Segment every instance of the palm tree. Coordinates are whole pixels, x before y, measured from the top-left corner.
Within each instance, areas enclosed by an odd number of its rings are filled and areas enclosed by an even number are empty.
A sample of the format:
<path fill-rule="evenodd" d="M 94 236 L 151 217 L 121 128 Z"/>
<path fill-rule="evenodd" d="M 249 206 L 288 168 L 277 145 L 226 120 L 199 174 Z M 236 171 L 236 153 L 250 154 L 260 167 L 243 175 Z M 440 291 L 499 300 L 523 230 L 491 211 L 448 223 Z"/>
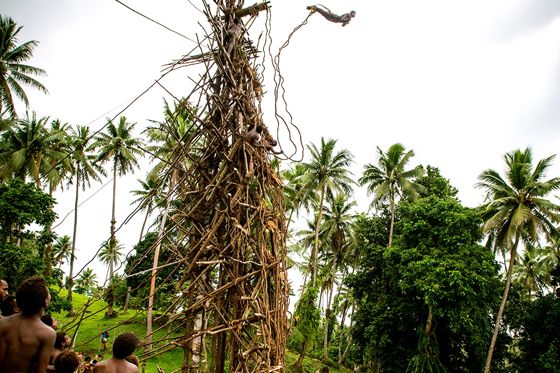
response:
<path fill-rule="evenodd" d="M 413 180 L 423 175 L 424 171 L 422 167 L 418 166 L 409 170 L 405 170 L 406 165 L 415 154 L 412 150 L 406 152 L 403 145 L 397 143 L 390 146 L 386 154 L 378 146 L 377 149 L 379 158 L 378 165 L 369 164 L 365 165 L 363 175 L 358 181 L 361 186 L 367 185 L 368 194 L 374 194 L 374 199 L 371 205 L 376 205 L 383 201 L 388 200 L 391 216 L 388 246 L 392 246 L 395 218 L 397 197 L 409 196 L 414 199 L 424 187 Z"/>
<path fill-rule="evenodd" d="M 316 191 L 319 195 L 319 203 L 316 210 L 315 234 L 315 238 L 310 260 L 311 274 L 311 286 L 315 288 L 317 274 L 319 241 L 319 232 L 322 220 L 324 203 L 326 195 L 331 195 L 335 192 L 351 193 L 353 181 L 350 177 L 351 173 L 347 168 L 352 162 L 352 154 L 347 150 L 335 151 L 336 141 L 332 139 L 325 142 L 324 138 L 321 138 L 321 143 L 319 149 L 313 144 L 307 147 L 311 154 L 311 160 L 303 164 L 306 172 L 304 178 L 304 189 L 311 191 Z"/>
<path fill-rule="evenodd" d="M 91 268 L 86 268 L 80 275 L 76 281 L 76 291 L 80 293 L 85 295 L 92 296 L 94 291 L 97 286 L 96 275 Z"/>
<path fill-rule="evenodd" d="M 550 193 L 560 188 L 560 178 L 554 178 L 544 181 L 546 170 L 550 167 L 555 156 L 550 156 L 541 160 L 533 167 L 532 151 L 528 148 L 523 151 L 517 150 L 505 155 L 506 168 L 505 179 L 496 171 L 489 169 L 480 173 L 478 186 L 486 191 L 488 202 L 482 206 L 484 221 L 484 232 L 492 233 L 497 246 L 509 251 L 509 264 L 507 268 L 504 289 L 499 309 L 496 318 L 493 335 L 489 348 L 485 368 L 486 373 L 490 371 L 493 353 L 508 295 L 517 254 L 517 249 L 521 239 L 532 243 L 537 241 L 540 234 L 544 234 L 549 240 L 558 233 L 553 223 L 560 221 L 560 206 L 550 202 L 547 198 Z"/>
<path fill-rule="evenodd" d="M 300 209 L 302 207 L 309 212 L 314 204 L 316 204 L 318 199 L 316 190 L 306 190 L 304 183 L 304 176 L 306 172 L 306 169 L 303 164 L 297 163 L 294 168 L 289 169 L 282 172 L 282 177 L 285 182 L 284 191 L 285 203 L 287 213 L 289 210 L 289 216 L 287 220 L 287 230 L 292 221 L 293 213 L 297 216 Z"/>
<path fill-rule="evenodd" d="M 53 246 L 53 257 L 52 261 L 55 266 L 62 266 L 66 262 L 68 262 L 71 257 L 71 251 L 72 243 L 69 235 L 65 235 L 58 238 Z"/>
<path fill-rule="evenodd" d="M 16 117 L 13 96 L 15 95 L 25 103 L 27 108 L 29 105 L 28 98 L 21 85 L 22 83 L 29 86 L 36 88 L 45 93 L 48 93 L 47 89 L 39 82 L 31 76 L 42 76 L 46 75 L 45 70 L 24 64 L 28 60 L 32 57 L 34 48 L 38 45 L 38 41 L 29 41 L 19 45 L 17 35 L 23 27 L 18 27 L 11 18 L 0 15 L 0 117 L 7 113 L 12 117 Z"/>
<path fill-rule="evenodd" d="M 147 221 L 149 216 L 153 211 L 154 202 L 158 203 L 157 202 L 161 197 L 160 186 L 161 188 L 160 182 L 156 178 L 148 176 L 145 181 L 137 179 L 142 189 L 136 190 L 131 191 L 132 194 L 139 197 L 131 203 L 138 204 L 140 211 L 146 211 L 140 233 L 139 238 L 139 242 L 143 239 Z"/>
<path fill-rule="evenodd" d="M 117 240 L 113 240 L 109 239 L 102 244 L 102 248 L 99 252 L 98 256 L 102 263 L 106 264 L 108 266 L 108 270 L 106 279 L 109 283 L 107 289 L 108 309 L 106 313 L 106 317 L 116 317 L 116 313 L 113 309 L 114 299 L 114 290 L 113 286 L 114 272 L 114 267 L 118 265 L 123 254 L 123 245 L 119 244 Z"/>
<path fill-rule="evenodd" d="M 185 142 L 189 140 L 193 129 L 193 109 L 186 99 L 181 99 L 173 109 L 164 101 L 164 122 L 151 121 L 157 126 L 149 128 L 146 132 L 152 144 L 149 149 L 155 159 L 160 160 L 148 174 L 149 179 L 158 180 L 158 188 L 168 188 L 165 197 L 160 199 L 165 208 L 162 213 L 154 253 L 148 302 L 146 331 L 147 349 L 151 350 L 153 337 L 152 326 L 156 279 L 159 257 L 170 207 L 170 200 L 175 191 L 176 187 L 184 173 L 184 160 L 188 157 L 185 153 L 192 157 L 196 156 Z M 199 354 L 198 337 L 193 343 L 193 358 Z M 202 312 L 196 316 L 202 318 Z M 156 194 L 148 197 L 154 198 Z"/>
<path fill-rule="evenodd" d="M 36 113 L 34 111 L 31 116 L 27 113 L 26 118 L 18 120 L 15 127 L 9 129 L 2 134 L 2 140 L 0 144 L 0 159 L 3 163 L 0 167 L 0 175 L 5 179 L 15 176 L 25 181 L 28 175 L 34 180 L 37 187 L 41 188 L 41 180 L 44 176 L 49 180 L 53 181 L 60 178 L 56 169 L 52 167 L 53 162 L 62 161 L 65 157 L 65 152 L 58 149 L 53 145 L 58 143 L 61 133 L 59 132 L 51 132 L 45 127 L 49 119 L 48 117 L 37 118 Z"/>
<path fill-rule="evenodd" d="M 132 171 L 138 166 L 137 156 L 142 155 L 141 144 L 140 139 L 133 137 L 131 132 L 134 128 L 135 124 L 131 124 L 126 121 L 126 117 L 121 116 L 116 124 L 109 118 L 105 133 L 101 133 L 94 142 L 93 147 L 98 148 L 99 152 L 96 161 L 98 163 L 112 162 L 113 174 L 112 215 L 110 229 L 110 233 L 109 246 L 115 247 L 116 243 L 115 230 L 116 221 L 115 216 L 116 186 L 117 176 L 121 176 Z M 113 262 L 109 260 L 109 268 L 110 278 L 107 317 L 114 317 L 113 305 L 114 301 L 114 295 L 112 290 L 113 266 Z"/>
<path fill-rule="evenodd" d="M 349 201 L 346 195 L 339 193 L 334 197 L 330 197 L 324 213 L 324 224 L 323 228 L 326 236 L 330 242 L 329 246 L 331 250 L 327 253 L 329 257 L 327 269 L 328 276 L 325 276 L 327 292 L 327 301 L 325 315 L 325 323 L 323 345 L 323 360 L 328 361 L 329 329 L 329 321 L 331 313 L 331 304 L 334 291 L 336 275 L 339 270 L 339 266 L 345 262 L 347 250 L 350 246 L 349 241 L 351 225 L 355 215 L 351 211 L 356 204 L 354 201 Z"/>
<path fill-rule="evenodd" d="M 539 293 L 550 283 L 546 279 L 550 276 L 549 269 L 547 265 L 547 258 L 544 254 L 545 250 L 538 247 L 528 242 L 525 247 L 523 254 L 519 257 L 519 261 L 513 269 L 512 277 L 512 281 L 521 284 L 528 293 L 529 299 L 532 299 L 534 293 Z"/>
<path fill-rule="evenodd" d="M 90 129 L 86 126 L 78 126 L 75 130 L 71 128 L 71 132 L 69 140 L 70 154 L 69 158 L 71 161 L 73 177 L 69 181 L 70 183 L 75 182 L 74 220 L 69 273 L 67 287 L 67 300 L 70 306 L 69 314 L 73 313 L 72 291 L 73 285 L 73 275 L 77 236 L 79 197 L 80 186 L 84 191 L 86 187 L 90 187 L 91 180 L 101 181 L 100 175 L 106 176 L 104 169 L 94 162 L 95 158 L 92 153 L 94 149 L 91 143 L 92 138 L 90 134 Z"/>

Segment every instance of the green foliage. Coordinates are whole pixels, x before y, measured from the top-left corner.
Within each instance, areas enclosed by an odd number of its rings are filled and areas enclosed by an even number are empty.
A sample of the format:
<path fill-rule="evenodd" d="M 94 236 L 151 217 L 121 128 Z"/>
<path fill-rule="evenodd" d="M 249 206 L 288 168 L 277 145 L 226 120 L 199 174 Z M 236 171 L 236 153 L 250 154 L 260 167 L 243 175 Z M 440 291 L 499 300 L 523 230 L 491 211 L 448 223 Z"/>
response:
<path fill-rule="evenodd" d="M 38 43 L 37 41 L 29 41 L 18 45 L 18 35 L 23 26 L 18 27 L 14 20 L 6 16 L 0 15 L 0 114 L 6 112 L 12 117 L 16 116 L 13 97 L 17 97 L 22 100 L 25 105 L 29 105 L 27 96 L 21 85 L 24 84 L 38 89 L 47 94 L 46 88 L 39 82 L 32 76 L 41 76 L 45 75 L 45 70 L 31 66 L 26 63 L 33 55 L 33 52 Z"/>
<path fill-rule="evenodd" d="M 153 266 L 154 248 L 157 241 L 158 232 L 150 232 L 135 247 L 135 254 L 129 256 L 126 263 L 125 272 L 127 276 L 126 281 L 127 286 L 131 287 L 131 294 L 133 297 L 133 302 L 137 303 L 138 308 L 143 309 L 147 308 L 147 301 L 149 294 L 151 271 Z M 176 266 L 169 266 L 158 269 L 156 277 L 156 293 L 154 299 L 154 309 L 165 309 L 176 299 L 176 292 L 175 285 L 180 278 L 181 270 L 184 266 L 181 264 L 178 271 Z M 176 260 L 172 252 L 163 245 L 160 251 L 159 260 L 160 265 Z"/>
<path fill-rule="evenodd" d="M 55 202 L 53 198 L 47 194 L 41 191 L 31 184 L 27 184 L 17 179 L 5 183 L 0 184 L 0 227 L 2 235 L 2 242 L 14 242 L 16 238 L 20 237 L 22 232 L 25 227 L 33 223 L 43 226 L 49 226 L 57 216 L 53 210 Z"/>
<path fill-rule="evenodd" d="M 295 325 L 308 343 L 312 343 L 317 335 L 320 323 L 320 311 L 316 305 L 318 294 L 318 288 L 308 287 L 303 293 L 296 306 L 294 315 L 295 319 Z"/>
<path fill-rule="evenodd" d="M 407 367 L 406 373 L 445 373 L 447 371 L 439 359 L 439 349 L 437 344 L 437 340 L 434 333 L 426 334 L 423 331 L 423 327 L 421 324 L 418 330 L 419 337 L 418 348 L 418 353 L 411 358 Z"/>
<path fill-rule="evenodd" d="M 0 259 L 1 277 L 7 279 L 12 289 L 16 289 L 25 279 L 32 276 L 41 274 L 43 270 L 43 264 L 34 240 L 26 240 L 24 245 L 19 247 L 14 244 L 6 243 L 0 245 Z"/>
<path fill-rule="evenodd" d="M 477 371 L 481 369 L 490 334 L 490 315 L 499 298 L 501 284 L 497 278 L 498 269 L 491 252 L 477 244 L 481 237 L 481 219 L 476 211 L 462 207 L 455 198 L 440 198 L 435 194 L 415 201 L 403 201 L 399 207 L 400 217 L 394 246 L 385 249 L 380 240 L 383 227 L 380 218 L 362 219 L 357 227 L 358 242 L 365 247 L 365 255 L 358 272 L 348 281 L 358 302 L 358 308 L 355 315 L 354 340 L 366 366 L 373 370 L 378 369 L 385 371 L 405 371 L 408 363 L 418 367 L 428 360 L 417 353 L 418 345 L 414 343 L 418 324 L 426 323 L 429 306 L 433 306 L 433 329 L 438 331 L 436 343 L 441 347 L 440 360 L 449 371 Z"/>
<path fill-rule="evenodd" d="M 508 310 L 507 318 L 517 335 L 516 346 L 520 354 L 513 357 L 514 367 L 522 372 L 557 372 L 560 365 L 560 291 L 555 294 L 543 295 L 534 300 L 513 300 Z"/>

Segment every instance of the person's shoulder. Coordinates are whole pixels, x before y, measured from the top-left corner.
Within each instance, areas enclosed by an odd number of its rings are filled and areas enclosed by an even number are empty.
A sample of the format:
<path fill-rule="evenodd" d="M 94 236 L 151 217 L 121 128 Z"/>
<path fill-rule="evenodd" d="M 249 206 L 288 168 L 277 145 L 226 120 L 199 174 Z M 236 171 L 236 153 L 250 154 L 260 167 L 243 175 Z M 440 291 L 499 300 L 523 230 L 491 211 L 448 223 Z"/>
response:
<path fill-rule="evenodd" d="M 138 366 L 137 366 L 134 364 L 127 361 L 127 372 L 130 373 L 138 373 L 139 371 Z"/>
<path fill-rule="evenodd" d="M 21 322 L 21 317 L 19 314 L 15 314 L 10 316 L 0 318 L 0 331 L 13 328 L 14 326 L 15 325 Z"/>
<path fill-rule="evenodd" d="M 39 319 L 39 322 L 35 322 L 34 325 L 39 335 L 40 335 L 44 338 L 49 340 L 53 339 L 52 340 L 56 339 L 56 331 L 51 327 L 45 324 L 41 321 Z"/>
<path fill-rule="evenodd" d="M 99 362 L 91 367 L 93 368 L 92 371 L 95 372 L 104 372 L 105 370 L 106 365 L 105 362 Z"/>

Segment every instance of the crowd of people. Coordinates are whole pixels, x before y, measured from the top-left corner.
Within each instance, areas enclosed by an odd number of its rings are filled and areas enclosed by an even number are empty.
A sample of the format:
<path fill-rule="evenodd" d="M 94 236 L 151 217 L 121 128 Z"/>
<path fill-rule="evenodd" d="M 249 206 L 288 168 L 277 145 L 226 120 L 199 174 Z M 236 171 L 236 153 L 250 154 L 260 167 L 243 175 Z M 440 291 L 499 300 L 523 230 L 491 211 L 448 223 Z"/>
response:
<path fill-rule="evenodd" d="M 8 282 L 0 278 L 0 372 L 21 373 L 138 373 L 138 359 L 134 354 L 135 349 L 139 346 L 140 340 L 132 333 L 128 332 L 118 335 L 115 339 L 112 346 L 112 357 L 104 361 L 102 355 L 97 355 L 93 358 L 82 355 L 73 350 L 71 338 L 63 331 L 57 332 L 58 326 L 56 320 L 45 312 L 49 305 L 51 298 L 45 279 L 35 276 L 24 281 L 17 289 L 15 296 L 10 296 Z M 102 344 L 106 346 L 108 332 L 104 331 L 102 338 Z"/>

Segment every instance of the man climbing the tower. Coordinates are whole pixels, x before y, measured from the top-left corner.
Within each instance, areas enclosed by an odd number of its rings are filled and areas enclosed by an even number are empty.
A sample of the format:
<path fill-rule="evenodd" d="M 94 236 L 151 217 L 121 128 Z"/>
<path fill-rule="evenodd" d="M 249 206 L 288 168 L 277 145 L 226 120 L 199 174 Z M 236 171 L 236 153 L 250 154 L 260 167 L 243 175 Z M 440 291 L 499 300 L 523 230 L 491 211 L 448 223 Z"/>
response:
<path fill-rule="evenodd" d="M 328 20 L 335 23 L 342 23 L 343 27 L 347 25 L 355 15 L 357 13 L 353 10 L 348 13 L 341 15 L 337 15 L 333 13 L 327 8 L 321 5 L 311 5 L 306 8 L 313 13 L 317 12 L 319 13 Z"/>

